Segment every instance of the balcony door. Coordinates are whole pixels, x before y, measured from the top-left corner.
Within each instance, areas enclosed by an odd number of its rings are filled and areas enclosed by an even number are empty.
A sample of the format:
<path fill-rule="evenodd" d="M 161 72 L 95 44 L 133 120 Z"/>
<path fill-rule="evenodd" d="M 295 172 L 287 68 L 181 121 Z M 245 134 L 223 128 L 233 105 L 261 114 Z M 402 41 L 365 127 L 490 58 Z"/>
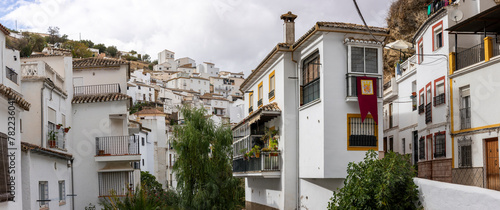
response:
<path fill-rule="evenodd" d="M 488 189 L 499 190 L 500 190 L 500 174 L 499 165 L 498 160 L 499 162 L 498 142 L 498 138 L 492 138 L 490 139 L 486 139 L 485 143 L 486 155 L 486 164 L 487 185 Z"/>

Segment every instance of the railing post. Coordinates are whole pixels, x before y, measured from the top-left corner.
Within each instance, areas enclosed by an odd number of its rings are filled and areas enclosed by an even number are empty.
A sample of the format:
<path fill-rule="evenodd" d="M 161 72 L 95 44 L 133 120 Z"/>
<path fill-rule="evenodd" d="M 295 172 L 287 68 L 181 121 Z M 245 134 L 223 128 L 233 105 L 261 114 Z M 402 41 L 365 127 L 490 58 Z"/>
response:
<path fill-rule="evenodd" d="M 484 48 L 485 62 L 489 61 L 492 56 L 493 58 L 493 51 L 492 42 L 492 38 L 490 37 L 485 37 L 484 40 Z"/>
<path fill-rule="evenodd" d="M 456 68 L 456 58 L 455 60 L 456 55 L 455 52 L 450 52 L 449 57 L 449 73 L 450 75 L 453 74 Z"/>
<path fill-rule="evenodd" d="M 96 137 L 96 155 L 99 155 L 99 151 L 98 153 L 99 149 L 99 139 L 100 138 Z"/>

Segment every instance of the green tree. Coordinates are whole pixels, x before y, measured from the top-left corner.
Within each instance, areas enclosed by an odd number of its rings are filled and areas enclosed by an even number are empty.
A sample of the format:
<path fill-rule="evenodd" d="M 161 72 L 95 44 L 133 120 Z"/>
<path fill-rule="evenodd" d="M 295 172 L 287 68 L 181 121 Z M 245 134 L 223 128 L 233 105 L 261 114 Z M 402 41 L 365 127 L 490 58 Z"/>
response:
<path fill-rule="evenodd" d="M 240 192 L 242 191 L 239 179 L 232 176 L 232 168 L 231 164 L 232 156 L 232 134 L 229 126 L 221 125 L 217 126 L 209 119 L 205 117 L 206 111 L 202 108 L 191 108 L 184 106 L 181 110 L 185 123 L 186 124 L 174 126 L 174 141 L 173 145 L 178 154 L 178 158 L 174 165 L 174 169 L 177 179 L 177 190 L 180 194 L 180 207 L 187 209 L 241 209 L 243 205 Z"/>
<path fill-rule="evenodd" d="M 94 44 L 94 48 L 99 50 L 99 53 L 102 53 L 106 51 L 106 47 L 105 44 L 101 44 L 103 43 L 95 45 Z"/>
<path fill-rule="evenodd" d="M 132 50 L 129 52 L 133 55 L 137 54 L 138 53 L 134 50 Z"/>
<path fill-rule="evenodd" d="M 92 52 L 88 49 L 87 45 L 77 41 L 67 41 L 67 42 L 63 44 L 63 48 L 70 49 L 74 58 L 85 58 L 92 57 Z"/>
<path fill-rule="evenodd" d="M 415 171 L 410 163 L 410 156 L 402 155 L 392 152 L 387 153 L 383 159 L 378 159 L 377 153 L 371 150 L 366 153 L 365 160 L 358 163 L 350 162 L 347 170 L 348 174 L 344 182 L 344 187 L 334 193 L 330 203 L 328 205 L 328 209 L 417 209 L 417 204 L 420 206 L 417 187 L 413 180 L 415 175 Z"/>
<path fill-rule="evenodd" d="M 94 43 L 90 40 L 80 40 L 79 42 L 84 44 L 89 48 L 93 48 L 94 47 Z"/>
<path fill-rule="evenodd" d="M 146 62 L 151 62 L 150 59 L 151 59 L 150 55 L 146 54 L 145 53 L 142 57 L 142 60 Z"/>
<path fill-rule="evenodd" d="M 57 42 L 59 37 L 60 37 L 59 30 L 60 30 L 59 27 L 55 26 L 49 26 L 48 31 L 49 36 L 48 37 L 48 41 L 46 42 L 53 44 Z"/>
<path fill-rule="evenodd" d="M 106 48 L 106 53 L 112 57 L 113 57 L 117 56 L 118 52 L 118 50 L 116 46 L 110 46 Z"/>
<path fill-rule="evenodd" d="M 23 32 L 23 37 L 19 39 L 8 37 L 6 39 L 6 47 L 16 49 L 20 51 L 20 55 L 21 57 L 25 57 L 29 56 L 34 52 L 41 52 L 44 48 L 46 45 L 45 39 L 39 35 L 27 32 Z"/>

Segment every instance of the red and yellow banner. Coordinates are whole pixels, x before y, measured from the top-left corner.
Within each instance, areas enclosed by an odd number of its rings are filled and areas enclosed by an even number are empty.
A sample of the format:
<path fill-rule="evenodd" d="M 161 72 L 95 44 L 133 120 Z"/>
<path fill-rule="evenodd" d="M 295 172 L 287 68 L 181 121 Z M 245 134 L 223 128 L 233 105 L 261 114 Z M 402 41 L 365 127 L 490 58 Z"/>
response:
<path fill-rule="evenodd" d="M 367 77 L 357 77 L 357 94 L 361 117 L 363 122 L 369 112 L 371 114 L 375 122 L 378 124 L 378 119 L 377 96 L 377 78 Z"/>

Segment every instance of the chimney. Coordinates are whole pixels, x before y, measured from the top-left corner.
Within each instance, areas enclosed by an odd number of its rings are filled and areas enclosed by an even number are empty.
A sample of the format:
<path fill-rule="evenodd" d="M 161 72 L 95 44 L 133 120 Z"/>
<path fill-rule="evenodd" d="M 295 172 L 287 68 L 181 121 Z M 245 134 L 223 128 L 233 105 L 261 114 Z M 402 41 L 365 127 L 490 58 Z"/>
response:
<path fill-rule="evenodd" d="M 288 13 L 282 14 L 280 18 L 284 20 L 284 25 L 283 23 L 284 29 L 284 42 L 287 44 L 292 44 L 295 42 L 295 38 L 294 21 L 297 17 L 298 16 L 293 14 L 289 11 Z"/>

